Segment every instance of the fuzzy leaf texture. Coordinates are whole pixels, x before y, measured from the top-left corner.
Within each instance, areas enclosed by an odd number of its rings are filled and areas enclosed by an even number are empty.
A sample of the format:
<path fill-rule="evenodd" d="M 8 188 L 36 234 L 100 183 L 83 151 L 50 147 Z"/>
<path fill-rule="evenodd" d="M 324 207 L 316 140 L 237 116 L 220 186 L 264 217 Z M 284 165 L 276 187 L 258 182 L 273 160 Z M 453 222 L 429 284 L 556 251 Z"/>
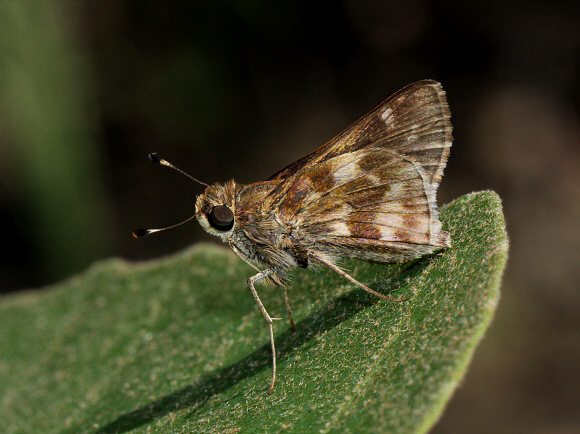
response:
<path fill-rule="evenodd" d="M 497 303 L 508 246 L 500 200 L 493 191 L 463 196 L 440 210 L 444 228 L 452 233 L 453 248 L 409 265 L 386 266 L 354 261 L 344 264 L 357 279 L 386 294 L 409 299 L 400 304 L 376 299 L 333 273 L 302 270 L 295 273 L 289 292 L 297 328 L 296 335 L 289 330 L 281 291 L 274 287 L 258 287 L 263 301 L 272 316 L 284 317 L 275 323 L 278 358 L 278 380 L 273 395 L 266 394 L 272 371 L 267 327 L 244 282 L 254 271 L 225 248 L 202 243 L 170 258 L 138 264 L 113 259 L 96 264 L 86 272 L 46 290 L 4 297 L 0 304 L 0 431 L 4 433 L 29 432 L 120 432 L 152 430 L 156 432 L 368 432 L 414 433 L 428 431 L 435 423 L 465 372 L 476 346 L 490 322 Z"/>

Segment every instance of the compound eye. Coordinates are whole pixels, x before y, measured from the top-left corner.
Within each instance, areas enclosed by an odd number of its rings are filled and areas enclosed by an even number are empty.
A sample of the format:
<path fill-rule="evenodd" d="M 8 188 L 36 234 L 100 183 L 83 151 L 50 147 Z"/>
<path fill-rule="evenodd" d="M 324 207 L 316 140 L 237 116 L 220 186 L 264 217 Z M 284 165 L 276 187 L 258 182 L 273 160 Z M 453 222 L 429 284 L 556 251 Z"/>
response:
<path fill-rule="evenodd" d="M 208 216 L 208 220 L 211 226 L 216 229 L 222 231 L 226 231 L 230 230 L 233 226 L 234 220 L 234 216 L 231 210 L 227 206 L 223 205 L 214 206 Z"/>

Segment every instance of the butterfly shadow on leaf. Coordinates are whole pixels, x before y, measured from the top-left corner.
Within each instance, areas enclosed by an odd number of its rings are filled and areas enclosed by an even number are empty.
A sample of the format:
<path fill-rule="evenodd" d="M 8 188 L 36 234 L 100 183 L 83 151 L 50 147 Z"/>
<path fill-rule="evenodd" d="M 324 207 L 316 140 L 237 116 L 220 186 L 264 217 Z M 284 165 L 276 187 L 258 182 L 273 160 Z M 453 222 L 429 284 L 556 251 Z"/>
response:
<path fill-rule="evenodd" d="M 207 401 L 214 396 L 224 392 L 236 384 L 259 373 L 262 370 L 271 368 L 270 344 L 265 344 L 248 356 L 229 366 L 215 370 L 197 382 L 151 402 L 133 411 L 124 414 L 95 432 L 100 433 L 116 433 L 130 431 L 152 422 L 178 409 L 188 408 L 190 418 L 203 408 Z M 279 359 L 283 359 L 314 337 L 337 326 L 355 315 L 379 302 L 389 303 L 371 295 L 360 289 L 356 289 L 343 295 L 297 323 L 295 333 L 289 329 L 276 337 Z M 390 266 L 390 278 L 378 286 L 378 280 L 374 282 L 375 287 L 389 288 L 388 293 L 404 287 L 430 263 L 429 259 L 425 258 L 405 266 Z M 264 384 L 264 395 L 267 390 L 267 384 Z M 283 383 L 277 387 L 284 388 Z"/>

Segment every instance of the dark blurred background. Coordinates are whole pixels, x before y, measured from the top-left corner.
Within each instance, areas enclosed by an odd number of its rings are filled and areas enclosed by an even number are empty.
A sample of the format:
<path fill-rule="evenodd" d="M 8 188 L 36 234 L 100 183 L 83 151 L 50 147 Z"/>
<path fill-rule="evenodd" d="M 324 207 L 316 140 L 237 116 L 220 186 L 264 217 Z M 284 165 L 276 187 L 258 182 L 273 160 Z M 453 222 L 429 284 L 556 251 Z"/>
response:
<path fill-rule="evenodd" d="M 166 226 L 191 215 L 200 186 L 147 161 L 147 152 L 155 151 L 207 183 L 234 178 L 241 182 L 260 181 L 328 140 L 396 90 L 418 79 L 433 78 L 443 82 L 451 107 L 455 141 L 439 195 L 441 205 L 467 192 L 495 189 L 503 199 L 511 245 L 500 305 L 494 323 L 477 351 L 470 370 L 434 432 L 571 433 L 580 430 L 580 291 L 580 3 L 576 1 L 533 2 L 494 0 L 483 2 L 413 0 L 320 2 L 248 1 L 100 2 L 0 2 L 0 293 L 48 285 L 82 270 L 100 258 L 118 256 L 134 260 L 161 257 L 207 237 L 195 222 L 158 236 L 136 241 L 129 236 L 132 228 Z"/>

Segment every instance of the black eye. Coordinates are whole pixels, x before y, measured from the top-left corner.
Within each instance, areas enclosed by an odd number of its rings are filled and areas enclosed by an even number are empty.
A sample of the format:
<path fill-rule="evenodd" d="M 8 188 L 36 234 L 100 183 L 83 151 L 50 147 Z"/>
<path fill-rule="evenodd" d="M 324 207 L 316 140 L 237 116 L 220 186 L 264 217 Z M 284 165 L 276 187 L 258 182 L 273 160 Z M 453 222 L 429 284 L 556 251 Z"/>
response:
<path fill-rule="evenodd" d="M 211 226 L 216 229 L 222 231 L 226 231 L 230 230 L 233 226 L 234 220 L 234 216 L 231 210 L 227 206 L 223 205 L 219 205 L 214 207 L 208 215 L 208 220 Z"/>

